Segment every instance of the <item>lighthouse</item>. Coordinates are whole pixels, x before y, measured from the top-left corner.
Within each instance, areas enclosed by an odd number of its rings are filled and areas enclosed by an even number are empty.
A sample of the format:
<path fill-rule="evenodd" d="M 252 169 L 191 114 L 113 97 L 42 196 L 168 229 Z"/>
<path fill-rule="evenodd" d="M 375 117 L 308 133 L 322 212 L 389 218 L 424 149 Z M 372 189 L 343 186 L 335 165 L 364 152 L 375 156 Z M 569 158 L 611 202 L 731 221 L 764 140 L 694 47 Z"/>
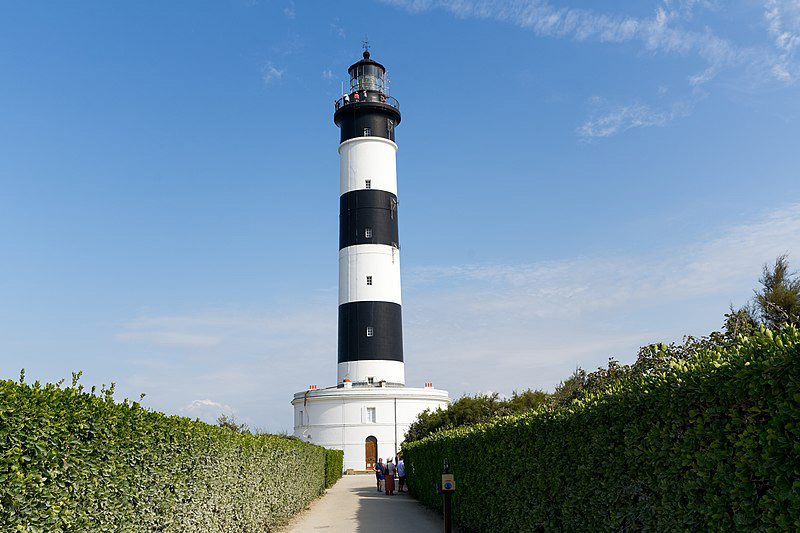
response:
<path fill-rule="evenodd" d="M 423 410 L 445 408 L 450 403 L 447 391 L 437 389 L 429 382 L 420 387 L 406 387 L 403 345 L 398 195 L 396 127 L 401 123 L 400 103 L 389 94 L 385 67 L 371 58 L 366 49 L 361 59 L 348 68 L 348 89 L 334 105 L 334 123 L 339 129 L 340 188 L 339 205 L 339 271 L 337 376 L 335 385 L 319 388 L 315 385 L 294 394 L 292 401 L 295 416 L 294 435 L 308 442 L 344 451 L 344 469 L 354 471 L 373 469 L 377 458 L 395 457 L 409 426 Z"/>

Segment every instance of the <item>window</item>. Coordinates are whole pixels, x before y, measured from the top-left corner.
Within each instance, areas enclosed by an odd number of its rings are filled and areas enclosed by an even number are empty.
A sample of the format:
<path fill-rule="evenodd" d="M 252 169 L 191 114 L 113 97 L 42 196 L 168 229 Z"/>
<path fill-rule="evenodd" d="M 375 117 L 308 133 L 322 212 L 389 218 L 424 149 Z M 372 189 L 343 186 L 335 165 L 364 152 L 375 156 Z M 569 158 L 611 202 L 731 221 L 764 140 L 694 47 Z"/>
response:
<path fill-rule="evenodd" d="M 369 337 L 373 337 L 374 333 L 374 330 L 372 326 L 367 326 L 366 329 L 366 336 Z"/>
<path fill-rule="evenodd" d="M 366 276 L 366 283 L 369 287 L 370 286 L 373 284 L 373 278 L 371 275 L 367 275 L 369 276 Z"/>
<path fill-rule="evenodd" d="M 371 136 L 371 128 L 369 127 L 364 127 L 363 130 L 363 136 Z"/>
<path fill-rule="evenodd" d="M 376 423 L 376 408 L 374 407 L 367 407 L 366 410 L 366 419 L 367 423 Z"/>
<path fill-rule="evenodd" d="M 397 209 L 397 201 L 395 198 L 391 198 L 390 205 L 390 216 L 392 220 L 396 217 L 395 216 Z"/>
<path fill-rule="evenodd" d="M 366 181 L 365 179 L 365 188 L 367 189 L 371 189 L 371 180 L 367 179 Z"/>
<path fill-rule="evenodd" d="M 303 410 L 299 410 L 297 419 L 296 426 L 302 426 L 303 424 Z"/>
<path fill-rule="evenodd" d="M 368 227 L 366 228 L 365 229 L 365 238 L 372 238 L 372 228 Z"/>
<path fill-rule="evenodd" d="M 369 384 L 374 384 L 374 377 L 368 377 L 367 380 Z"/>

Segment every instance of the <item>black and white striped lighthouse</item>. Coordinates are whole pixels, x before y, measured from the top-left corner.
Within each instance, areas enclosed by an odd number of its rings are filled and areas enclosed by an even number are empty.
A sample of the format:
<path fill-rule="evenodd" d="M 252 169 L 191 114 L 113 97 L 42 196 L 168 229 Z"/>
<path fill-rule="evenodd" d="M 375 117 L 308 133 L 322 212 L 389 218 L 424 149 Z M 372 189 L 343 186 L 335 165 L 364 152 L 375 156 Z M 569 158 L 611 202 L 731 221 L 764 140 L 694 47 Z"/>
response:
<path fill-rule="evenodd" d="M 334 123 L 340 128 L 340 219 L 338 349 L 337 382 L 335 386 L 320 388 L 314 385 L 293 395 L 294 435 L 304 441 L 344 451 L 343 469 L 374 469 L 377 458 L 396 455 L 408 429 L 421 412 L 446 408 L 449 403 L 447 390 L 435 389 L 429 381 L 422 387 L 406 386 L 403 354 L 398 226 L 395 128 L 401 120 L 398 102 L 388 95 L 384 66 L 370 59 L 370 52 L 364 52 L 363 59 L 349 67 L 350 83 L 345 95 L 335 103 Z"/>
<path fill-rule="evenodd" d="M 384 66 L 370 59 L 369 51 L 365 51 L 361 60 L 349 67 L 350 83 L 349 91 L 336 103 L 334 122 L 340 129 L 340 219 L 339 264 L 338 361 L 337 381 L 404 384 L 398 220 L 395 129 L 401 120 L 398 101 L 389 96 Z"/>

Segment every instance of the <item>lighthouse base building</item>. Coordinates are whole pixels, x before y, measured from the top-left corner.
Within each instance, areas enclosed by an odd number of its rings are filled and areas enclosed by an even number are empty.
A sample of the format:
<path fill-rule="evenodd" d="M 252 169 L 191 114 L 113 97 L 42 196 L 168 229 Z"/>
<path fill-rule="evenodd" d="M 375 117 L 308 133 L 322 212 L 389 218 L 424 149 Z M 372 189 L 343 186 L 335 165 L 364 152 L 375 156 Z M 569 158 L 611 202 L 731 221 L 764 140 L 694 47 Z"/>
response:
<path fill-rule="evenodd" d="M 397 455 L 409 425 L 415 420 L 418 414 L 427 409 L 446 408 L 449 402 L 447 391 L 435 389 L 431 386 L 416 388 L 393 384 L 380 383 L 374 384 L 345 382 L 339 386 L 296 393 L 292 402 L 295 415 L 294 435 L 304 441 L 333 449 L 344 450 L 344 470 L 371 470 L 378 458 L 386 459 Z"/>
<path fill-rule="evenodd" d="M 340 130 L 340 200 L 338 346 L 337 385 L 321 389 L 314 386 L 293 396 L 295 436 L 307 442 L 344 451 L 344 468 L 355 470 L 373 469 L 377 459 L 395 457 L 409 426 L 422 411 L 448 407 L 448 392 L 434 389 L 430 382 L 421 388 L 406 387 L 403 354 L 397 183 L 395 129 L 401 120 L 398 101 L 388 95 L 384 66 L 370 59 L 369 51 L 365 51 L 363 58 L 348 69 L 350 76 L 350 90 L 335 104 L 334 121 Z"/>

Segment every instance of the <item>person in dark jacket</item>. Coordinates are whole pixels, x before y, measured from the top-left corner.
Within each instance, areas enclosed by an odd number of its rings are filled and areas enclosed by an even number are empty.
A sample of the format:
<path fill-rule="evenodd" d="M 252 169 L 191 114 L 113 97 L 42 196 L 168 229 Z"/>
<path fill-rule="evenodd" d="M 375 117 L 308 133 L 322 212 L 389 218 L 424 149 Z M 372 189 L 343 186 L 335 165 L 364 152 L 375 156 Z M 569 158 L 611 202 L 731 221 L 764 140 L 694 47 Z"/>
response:
<path fill-rule="evenodd" d="M 377 463 L 376 463 L 374 468 L 376 473 L 377 487 L 377 491 L 380 492 L 383 490 L 384 474 L 385 466 L 383 463 L 382 458 L 379 458 Z"/>

